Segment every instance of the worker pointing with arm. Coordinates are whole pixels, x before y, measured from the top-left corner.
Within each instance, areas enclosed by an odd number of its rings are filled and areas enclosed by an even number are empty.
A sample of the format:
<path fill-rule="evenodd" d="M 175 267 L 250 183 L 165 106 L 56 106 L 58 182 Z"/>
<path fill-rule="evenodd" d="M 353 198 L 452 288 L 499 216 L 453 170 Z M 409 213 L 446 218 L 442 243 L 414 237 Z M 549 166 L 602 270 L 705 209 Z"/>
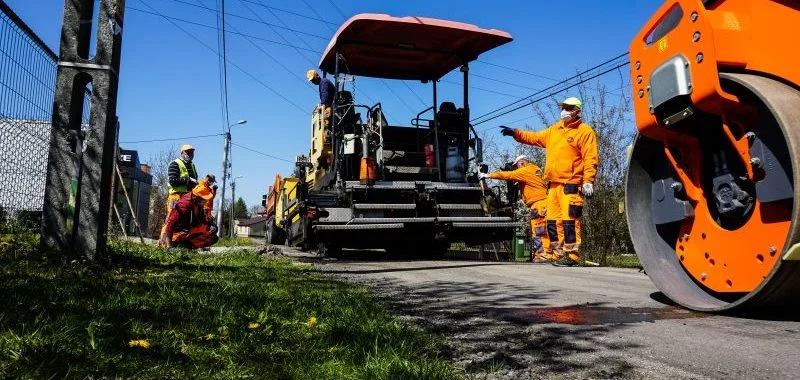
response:
<path fill-rule="evenodd" d="M 594 192 L 594 184 L 598 163 L 598 147 L 595 132 L 582 119 L 582 103 L 578 98 L 571 97 L 557 104 L 561 107 L 561 120 L 542 131 L 531 132 L 502 127 L 501 133 L 506 136 L 513 136 L 517 142 L 546 148 L 546 159 L 544 177 L 550 183 L 546 203 L 548 212 L 546 224 L 556 265 L 571 266 L 579 263 L 581 238 L 580 233 L 584 202 L 584 197 L 591 197 Z M 563 221 L 563 242 L 559 240 L 558 221 Z"/>
<path fill-rule="evenodd" d="M 510 171 L 499 171 L 487 174 L 483 173 L 478 174 L 480 179 L 487 178 L 501 180 L 513 181 L 518 182 L 523 201 L 530 210 L 531 224 L 531 230 L 533 238 L 533 251 L 530 260 L 535 263 L 545 263 L 551 259 L 552 252 L 550 246 L 550 240 L 546 231 L 546 205 L 547 189 L 542 174 L 542 170 L 536 165 L 530 162 L 526 155 L 520 155 L 513 162 L 515 169 Z"/>

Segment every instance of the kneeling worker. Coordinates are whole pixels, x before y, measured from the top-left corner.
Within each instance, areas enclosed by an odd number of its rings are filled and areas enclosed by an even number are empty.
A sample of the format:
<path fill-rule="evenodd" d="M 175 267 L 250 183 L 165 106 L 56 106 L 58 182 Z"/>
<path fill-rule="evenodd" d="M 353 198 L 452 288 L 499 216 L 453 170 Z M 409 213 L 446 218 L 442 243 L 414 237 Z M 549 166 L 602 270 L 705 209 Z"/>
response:
<path fill-rule="evenodd" d="M 540 263 L 548 262 L 551 258 L 552 253 L 546 227 L 546 208 L 547 190 L 542 175 L 542 170 L 536 165 L 530 162 L 525 155 L 520 155 L 515 159 L 514 164 L 515 169 L 511 171 L 499 171 L 491 173 L 478 173 L 480 179 L 486 178 L 518 182 L 523 202 L 530 208 L 531 226 L 534 247 L 531 256 L 531 262 Z"/>
<path fill-rule="evenodd" d="M 215 192 L 208 179 L 203 179 L 190 191 L 183 194 L 176 203 L 166 222 L 159 246 L 165 246 L 176 247 L 180 246 L 194 249 L 208 247 L 217 242 L 218 238 L 216 234 L 217 227 L 214 222 L 206 205 L 214 200 Z"/>

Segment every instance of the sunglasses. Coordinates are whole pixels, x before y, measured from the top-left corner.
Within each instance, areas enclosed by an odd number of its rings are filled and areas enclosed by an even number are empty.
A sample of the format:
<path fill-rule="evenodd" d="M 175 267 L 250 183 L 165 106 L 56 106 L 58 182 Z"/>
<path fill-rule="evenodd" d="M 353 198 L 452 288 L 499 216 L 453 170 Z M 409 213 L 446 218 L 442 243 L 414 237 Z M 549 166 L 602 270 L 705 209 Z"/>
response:
<path fill-rule="evenodd" d="M 575 106 L 571 105 L 562 105 L 561 108 L 562 110 L 571 111 L 575 110 L 576 108 Z"/>

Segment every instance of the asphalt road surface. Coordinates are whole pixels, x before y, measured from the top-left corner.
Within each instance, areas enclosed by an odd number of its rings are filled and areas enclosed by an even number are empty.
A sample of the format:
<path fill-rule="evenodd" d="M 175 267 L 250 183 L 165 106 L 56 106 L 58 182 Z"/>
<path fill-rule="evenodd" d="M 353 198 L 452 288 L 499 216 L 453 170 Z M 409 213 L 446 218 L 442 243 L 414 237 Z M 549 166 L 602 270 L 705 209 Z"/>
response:
<path fill-rule="evenodd" d="M 552 378 L 625 378 L 664 379 L 685 378 L 800 379 L 800 313 L 732 317 L 691 312 L 674 305 L 656 289 L 645 274 L 636 270 L 592 267 L 566 268 L 531 264 L 449 260 L 443 261 L 381 261 L 382 252 L 363 253 L 344 259 L 322 259 L 285 248 L 284 253 L 315 265 L 323 271 L 370 286 L 402 317 L 446 339 L 447 347 L 443 355 L 463 367 L 475 378 L 523 379 Z"/>

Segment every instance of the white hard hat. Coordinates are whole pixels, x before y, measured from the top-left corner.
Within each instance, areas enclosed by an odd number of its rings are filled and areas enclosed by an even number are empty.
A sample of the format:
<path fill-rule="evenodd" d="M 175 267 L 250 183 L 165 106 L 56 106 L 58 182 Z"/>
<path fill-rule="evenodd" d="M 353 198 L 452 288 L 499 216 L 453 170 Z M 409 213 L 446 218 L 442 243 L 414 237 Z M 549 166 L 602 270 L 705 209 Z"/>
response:
<path fill-rule="evenodd" d="M 516 157 L 513 163 L 513 165 L 515 165 L 516 166 L 519 162 L 520 161 L 524 159 L 524 160 L 528 160 L 528 157 L 525 155 L 520 155 Z"/>

